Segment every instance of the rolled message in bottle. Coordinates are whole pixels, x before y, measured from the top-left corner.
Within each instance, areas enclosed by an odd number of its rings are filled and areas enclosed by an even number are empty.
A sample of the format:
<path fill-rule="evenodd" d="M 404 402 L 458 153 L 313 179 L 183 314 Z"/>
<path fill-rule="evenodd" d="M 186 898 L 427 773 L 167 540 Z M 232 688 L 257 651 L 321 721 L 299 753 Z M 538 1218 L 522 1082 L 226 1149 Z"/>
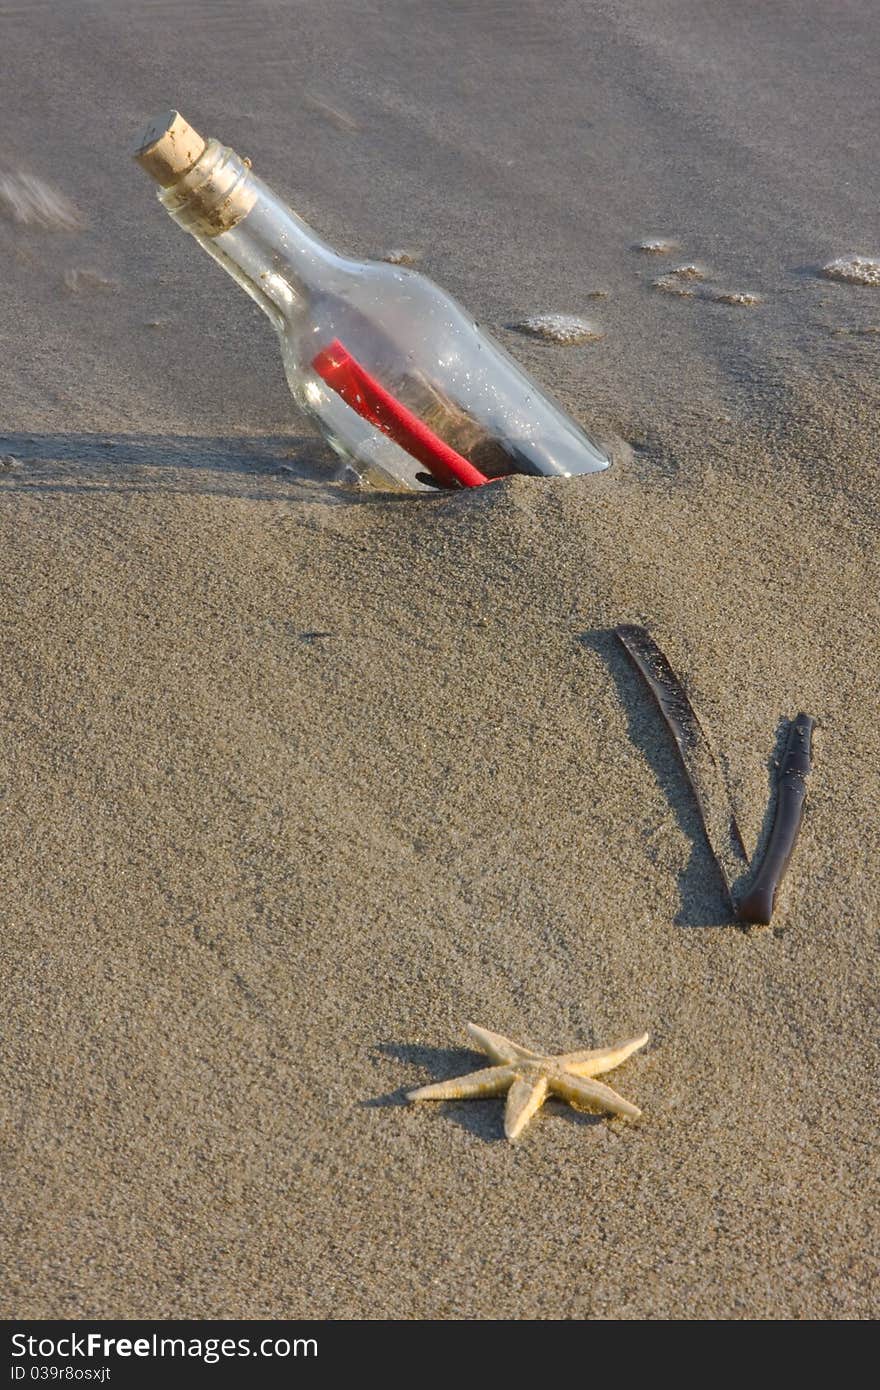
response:
<path fill-rule="evenodd" d="M 318 353 L 311 363 L 318 375 L 354 409 L 389 436 L 427 468 L 442 485 L 472 487 L 485 485 L 489 480 L 466 459 L 441 439 L 369 374 L 338 340 Z"/>

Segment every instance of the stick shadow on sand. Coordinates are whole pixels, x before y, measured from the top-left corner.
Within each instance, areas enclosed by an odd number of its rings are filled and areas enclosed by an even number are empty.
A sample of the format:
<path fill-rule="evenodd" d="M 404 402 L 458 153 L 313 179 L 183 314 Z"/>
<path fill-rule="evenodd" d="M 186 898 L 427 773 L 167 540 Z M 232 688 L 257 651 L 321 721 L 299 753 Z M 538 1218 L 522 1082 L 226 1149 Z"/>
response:
<path fill-rule="evenodd" d="M 679 875 L 680 910 L 675 920 L 675 925 L 691 927 L 728 926 L 733 920 L 723 882 L 707 842 L 701 819 L 681 767 L 672 738 L 617 641 L 613 630 L 583 633 L 579 639 L 584 646 L 598 653 L 607 666 L 617 689 L 618 698 L 628 718 L 628 733 L 633 743 L 644 755 L 682 830 L 692 844 L 688 865 Z"/>
<path fill-rule="evenodd" d="M 195 492 L 216 496 L 241 496 L 241 487 L 235 485 L 234 479 L 264 475 L 289 482 L 293 490 L 319 491 L 323 499 L 357 503 L 422 501 L 420 493 L 378 493 L 339 482 L 340 462 L 322 441 L 310 436 L 207 436 L 109 432 L 98 434 L 69 432 L 50 434 L 16 433 L 0 434 L 0 457 L 14 460 L 0 475 L 6 484 L 50 491 L 82 490 L 99 480 L 102 489 L 135 490 L 144 482 L 152 491 Z M 251 484 L 246 495 L 259 500 L 278 501 L 278 492 L 255 493 Z M 192 474 L 183 483 L 172 478 L 162 481 L 161 473 Z M 125 470 L 143 469 L 143 476 Z"/>
<path fill-rule="evenodd" d="M 405 1085 L 391 1092 L 360 1102 L 364 1108 L 383 1108 L 409 1105 L 407 1094 L 413 1087 L 428 1080 L 440 1081 L 466 1073 L 486 1064 L 485 1055 L 465 1049 L 445 1049 L 416 1044 L 380 1043 L 377 1051 L 404 1064 L 411 1076 Z M 507 1144 L 503 1126 L 504 1104 L 496 1096 L 481 1100 L 444 1101 L 440 1106 L 445 1116 L 460 1128 L 486 1141 Z M 577 1110 L 551 1100 L 547 1107 L 548 1113 L 563 1115 L 573 1124 L 590 1127 L 602 1124 L 607 1115 Z"/>

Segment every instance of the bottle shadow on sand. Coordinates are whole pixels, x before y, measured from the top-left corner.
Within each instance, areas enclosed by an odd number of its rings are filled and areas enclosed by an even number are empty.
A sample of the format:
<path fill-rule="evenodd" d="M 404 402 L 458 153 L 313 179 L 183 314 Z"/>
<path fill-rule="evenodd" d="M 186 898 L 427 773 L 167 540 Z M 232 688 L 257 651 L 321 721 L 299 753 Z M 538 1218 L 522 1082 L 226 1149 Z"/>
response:
<path fill-rule="evenodd" d="M 292 485 L 301 499 L 303 491 L 326 502 L 373 502 L 418 501 L 432 494 L 384 492 L 366 489 L 343 476 L 344 466 L 323 441 L 312 436 L 211 436 L 105 432 L 98 434 L 68 432 L 41 434 L 21 432 L 0 435 L 0 483 L 47 491 L 82 491 L 97 487 L 102 490 L 189 493 L 278 501 L 279 490 L 255 492 L 252 480 L 261 476 Z"/>

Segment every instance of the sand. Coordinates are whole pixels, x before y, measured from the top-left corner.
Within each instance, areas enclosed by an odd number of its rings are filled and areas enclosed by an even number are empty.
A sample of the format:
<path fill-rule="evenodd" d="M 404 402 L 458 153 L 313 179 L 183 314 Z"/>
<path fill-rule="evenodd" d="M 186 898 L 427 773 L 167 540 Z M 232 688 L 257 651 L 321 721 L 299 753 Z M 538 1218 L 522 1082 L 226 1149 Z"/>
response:
<path fill-rule="evenodd" d="M 5 1145 L 0 1204 L 9 1250 L 3 1312 L 15 1317 L 858 1318 L 877 1315 L 876 980 L 880 868 L 878 291 L 821 277 L 832 258 L 877 255 L 876 8 L 868 0 L 776 3 L 382 3 L 41 3 L 0 7 L 5 176 L 41 179 L 40 220 L 0 219 L 4 264 L 0 508 L 2 531 L 2 1029 Z M 332 241 L 361 255 L 407 245 L 595 434 L 617 442 L 612 471 L 568 483 L 517 479 L 475 493 L 412 499 L 359 492 L 334 480 L 334 463 L 293 413 L 272 334 L 256 308 L 167 220 L 125 150 L 144 119 L 171 104 L 236 147 Z M 683 675 L 725 771 L 750 853 L 761 836 L 780 726 L 801 708 L 817 717 L 816 764 L 801 842 L 771 928 L 737 930 L 666 732 L 607 630 L 620 622 L 646 623 Z M 603 1045 L 648 1028 L 652 1042 L 609 1079 L 645 1116 L 612 1123 L 550 1103 L 517 1147 L 503 1141 L 499 1101 L 407 1107 L 404 1089 L 478 1065 L 463 1036 L 466 1019 L 550 1050 Z M 605 337 L 577 348 L 522 337 L 504 325 L 544 313 L 586 314 Z M 658 294 L 657 274 L 694 259 L 720 291 L 761 295 L 753 306 Z M 659 237 L 676 241 L 675 261 L 632 249 Z"/>

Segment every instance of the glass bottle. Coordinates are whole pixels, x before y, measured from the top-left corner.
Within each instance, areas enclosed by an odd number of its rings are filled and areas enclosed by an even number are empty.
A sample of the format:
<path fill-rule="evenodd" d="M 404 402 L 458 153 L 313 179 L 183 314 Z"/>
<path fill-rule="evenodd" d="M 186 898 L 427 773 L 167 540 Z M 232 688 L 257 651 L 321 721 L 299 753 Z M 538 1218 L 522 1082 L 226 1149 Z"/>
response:
<path fill-rule="evenodd" d="M 213 139 L 206 141 L 174 110 L 150 123 L 136 143 L 133 157 L 160 183 L 159 199 L 166 210 L 261 306 L 277 330 L 288 384 L 298 405 L 365 482 L 401 488 L 478 485 L 512 472 L 565 477 L 607 468 L 609 458 L 442 289 L 409 267 L 340 256 L 251 172 L 250 163 Z"/>

